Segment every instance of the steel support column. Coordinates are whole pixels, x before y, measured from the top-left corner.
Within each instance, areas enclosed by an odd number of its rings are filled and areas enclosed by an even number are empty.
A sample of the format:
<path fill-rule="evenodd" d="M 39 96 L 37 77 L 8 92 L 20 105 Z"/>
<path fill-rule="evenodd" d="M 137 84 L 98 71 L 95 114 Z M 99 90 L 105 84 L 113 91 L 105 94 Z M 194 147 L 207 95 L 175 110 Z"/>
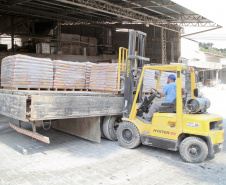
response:
<path fill-rule="evenodd" d="M 61 21 L 57 21 L 57 41 L 58 39 L 57 46 L 57 55 L 59 51 L 60 51 L 61 45 Z"/>
<path fill-rule="evenodd" d="M 61 21 L 59 20 L 57 21 L 56 21 L 54 29 L 54 34 L 55 38 L 57 41 L 57 55 L 59 51 L 60 51 L 61 41 Z"/>
<path fill-rule="evenodd" d="M 14 18 L 12 15 L 11 20 L 11 51 L 14 52 Z"/>
<path fill-rule="evenodd" d="M 173 64 L 174 60 L 174 45 L 173 41 L 170 42 L 171 46 L 171 61 Z"/>
<path fill-rule="evenodd" d="M 162 62 L 162 64 L 167 64 L 167 60 L 166 45 L 166 29 L 162 28 L 161 29 L 161 52 L 162 58 L 161 56 Z"/>
<path fill-rule="evenodd" d="M 181 56 L 181 33 L 178 33 L 178 50 L 177 48 L 178 54 L 178 63 L 182 63 Z"/>

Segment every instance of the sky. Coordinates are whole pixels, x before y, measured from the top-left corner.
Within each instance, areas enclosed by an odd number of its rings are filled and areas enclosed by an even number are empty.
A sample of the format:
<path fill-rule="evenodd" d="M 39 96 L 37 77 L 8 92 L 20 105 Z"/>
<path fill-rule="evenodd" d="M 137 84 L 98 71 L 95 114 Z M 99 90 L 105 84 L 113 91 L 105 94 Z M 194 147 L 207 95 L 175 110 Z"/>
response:
<path fill-rule="evenodd" d="M 221 48 L 226 48 L 226 0 L 173 0 L 174 2 L 179 4 L 189 9 L 194 12 L 199 14 L 216 23 L 222 26 L 224 28 L 222 28 L 204 33 L 197 34 L 189 37 L 190 38 L 199 42 L 210 42 L 214 43 L 214 47 Z M 212 27 L 200 27 L 202 28 L 196 27 L 185 27 L 185 34 L 193 33 L 196 32 L 209 29 Z"/>

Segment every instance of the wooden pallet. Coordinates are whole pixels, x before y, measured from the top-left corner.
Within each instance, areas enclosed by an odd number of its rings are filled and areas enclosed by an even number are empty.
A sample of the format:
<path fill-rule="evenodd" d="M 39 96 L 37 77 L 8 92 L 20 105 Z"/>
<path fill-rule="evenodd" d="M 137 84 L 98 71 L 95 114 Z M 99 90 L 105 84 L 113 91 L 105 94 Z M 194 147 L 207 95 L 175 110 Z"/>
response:
<path fill-rule="evenodd" d="M 54 88 L 51 90 L 56 91 L 89 91 L 86 89 L 74 89 L 60 88 Z"/>
<path fill-rule="evenodd" d="M 38 91 L 49 91 L 52 89 L 48 88 L 25 88 L 11 87 L 3 87 L 3 89 L 12 90 L 24 90 L 35 91 L 33 90 Z"/>
<path fill-rule="evenodd" d="M 119 91 L 113 91 L 99 90 L 95 90 L 93 89 L 90 91 L 94 92 L 107 93 L 120 94 L 122 93 Z"/>

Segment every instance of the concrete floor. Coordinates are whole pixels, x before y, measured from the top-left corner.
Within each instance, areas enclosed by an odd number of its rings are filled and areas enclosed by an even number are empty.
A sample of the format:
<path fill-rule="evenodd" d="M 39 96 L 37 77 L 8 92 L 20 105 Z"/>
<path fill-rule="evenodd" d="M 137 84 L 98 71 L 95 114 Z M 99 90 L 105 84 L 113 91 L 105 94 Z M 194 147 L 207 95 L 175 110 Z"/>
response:
<path fill-rule="evenodd" d="M 169 184 L 177 185 L 190 184 L 226 184 L 226 145 L 224 142 L 224 147 L 222 152 L 216 155 L 215 159 L 211 160 L 207 160 L 200 164 L 188 164 L 183 162 L 178 152 L 173 152 L 146 146 L 141 146 L 133 150 L 125 149 L 119 146 L 117 142 L 113 142 L 103 139 L 101 144 L 94 143 L 53 129 L 46 131 L 38 128 L 38 132 L 49 137 L 51 141 L 49 145 L 32 139 L 24 135 L 17 133 L 8 126 L 9 118 L 2 116 L 0 118 L 0 185 L 9 184 L 13 185 L 18 184 L 72 184 L 131 184 L 154 184 L 158 185 Z M 206 97 L 210 99 L 212 104 L 208 112 L 216 113 L 222 115 L 226 124 L 226 90 L 219 90 L 212 88 L 203 88 Z M 31 129 L 31 125 L 26 124 L 21 125 L 26 128 Z"/>

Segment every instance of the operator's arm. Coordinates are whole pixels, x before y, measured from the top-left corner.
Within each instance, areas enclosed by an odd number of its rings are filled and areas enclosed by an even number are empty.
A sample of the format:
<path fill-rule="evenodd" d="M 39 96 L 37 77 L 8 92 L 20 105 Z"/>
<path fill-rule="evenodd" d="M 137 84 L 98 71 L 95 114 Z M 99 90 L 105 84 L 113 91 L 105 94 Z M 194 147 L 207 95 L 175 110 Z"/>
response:
<path fill-rule="evenodd" d="M 165 97 L 166 93 L 167 93 L 168 87 L 169 86 L 165 85 L 161 94 L 161 97 Z"/>

